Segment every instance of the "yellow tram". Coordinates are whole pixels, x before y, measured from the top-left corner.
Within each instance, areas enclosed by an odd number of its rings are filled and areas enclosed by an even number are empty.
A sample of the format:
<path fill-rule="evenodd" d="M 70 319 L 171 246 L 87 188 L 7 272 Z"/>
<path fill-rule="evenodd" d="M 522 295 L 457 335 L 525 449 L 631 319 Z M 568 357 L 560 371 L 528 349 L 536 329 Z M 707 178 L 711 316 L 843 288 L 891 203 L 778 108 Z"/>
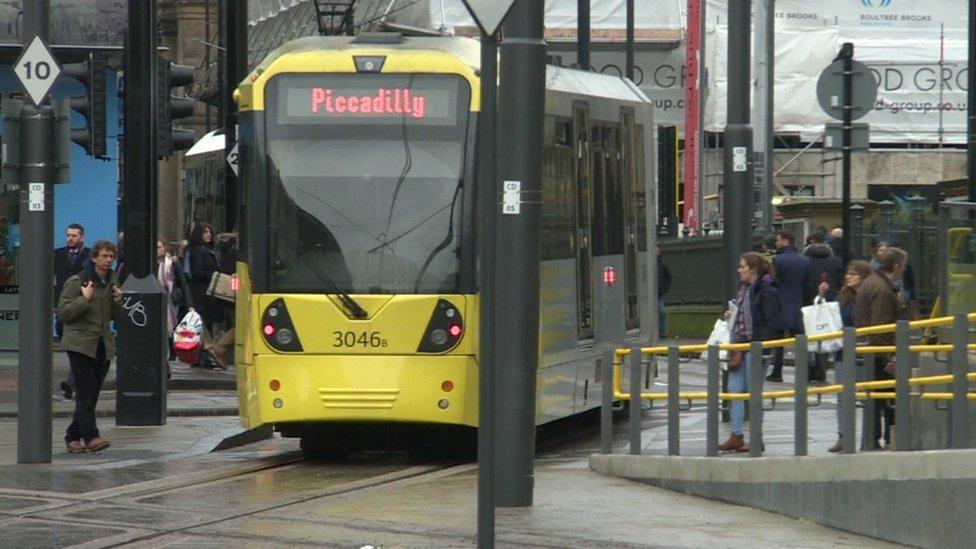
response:
<path fill-rule="evenodd" d="M 246 428 L 272 423 L 284 436 L 301 436 L 306 451 L 327 451 L 375 428 L 406 433 L 405 427 L 451 426 L 470 431 L 477 426 L 478 335 L 477 249 L 473 185 L 479 99 L 478 42 L 457 38 L 404 38 L 397 35 L 362 35 L 356 38 L 318 37 L 295 40 L 272 52 L 241 84 L 235 94 L 240 113 L 239 143 L 243 180 L 236 352 L 241 419 Z M 582 411 L 599 403 L 595 360 L 601 347 L 646 339 L 650 327 L 651 283 L 646 264 L 652 181 L 652 129 L 647 98 L 624 79 L 562 69 L 562 92 L 550 77 L 552 106 L 566 112 L 547 115 L 546 204 L 543 214 L 544 245 L 539 412 L 540 423 Z M 618 269 L 622 283 L 608 286 L 595 280 L 606 269 Z"/>

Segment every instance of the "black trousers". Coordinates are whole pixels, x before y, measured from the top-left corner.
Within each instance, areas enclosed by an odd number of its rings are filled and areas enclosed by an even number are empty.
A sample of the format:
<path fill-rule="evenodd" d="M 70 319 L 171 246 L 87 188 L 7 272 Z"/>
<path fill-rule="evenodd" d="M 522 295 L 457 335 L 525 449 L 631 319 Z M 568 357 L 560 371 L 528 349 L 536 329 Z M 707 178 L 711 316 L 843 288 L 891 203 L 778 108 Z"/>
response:
<path fill-rule="evenodd" d="M 72 422 L 67 429 L 65 438 L 66 442 L 81 440 L 89 441 L 100 436 L 96 423 L 96 407 L 101 387 L 109 369 L 110 361 L 106 360 L 104 344 L 100 341 L 95 358 L 76 352 L 68 351 L 70 366 L 76 385 L 75 400 L 76 404 Z"/>
<path fill-rule="evenodd" d="M 885 445 L 890 444 L 891 440 L 891 427 L 896 424 L 894 401 L 889 399 L 876 399 L 875 404 L 874 439 L 878 441 L 884 440 Z M 893 355 L 879 355 L 876 355 L 874 370 L 874 380 L 886 380 L 895 378 L 894 376 L 884 371 L 884 366 L 888 361 L 893 359 Z"/>
<path fill-rule="evenodd" d="M 782 376 L 784 356 L 784 347 L 779 347 L 773 350 L 773 367 L 770 376 L 777 378 L 781 378 Z M 796 332 L 786 330 L 779 330 L 774 338 L 779 339 L 786 337 L 788 333 L 792 337 L 799 333 L 803 333 L 803 329 Z"/>

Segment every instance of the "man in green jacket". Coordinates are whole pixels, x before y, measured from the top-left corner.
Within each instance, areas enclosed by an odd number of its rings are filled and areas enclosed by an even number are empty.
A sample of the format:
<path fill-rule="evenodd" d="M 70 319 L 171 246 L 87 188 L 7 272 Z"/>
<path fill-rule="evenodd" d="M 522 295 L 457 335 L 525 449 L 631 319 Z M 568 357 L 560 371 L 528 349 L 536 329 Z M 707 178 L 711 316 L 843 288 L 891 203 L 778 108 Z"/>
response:
<path fill-rule="evenodd" d="M 111 443 L 100 437 L 96 422 L 95 411 L 101 387 L 115 353 L 115 341 L 109 327 L 110 321 L 120 319 L 122 311 L 122 293 L 116 276 L 111 267 L 118 253 L 115 245 L 107 241 L 98 241 L 91 251 L 92 261 L 85 270 L 69 278 L 65 283 L 58 305 L 58 314 L 64 324 L 61 348 L 67 351 L 72 373 L 76 382 L 76 406 L 72 422 L 67 429 L 65 441 L 69 453 L 95 452 L 108 448 Z"/>

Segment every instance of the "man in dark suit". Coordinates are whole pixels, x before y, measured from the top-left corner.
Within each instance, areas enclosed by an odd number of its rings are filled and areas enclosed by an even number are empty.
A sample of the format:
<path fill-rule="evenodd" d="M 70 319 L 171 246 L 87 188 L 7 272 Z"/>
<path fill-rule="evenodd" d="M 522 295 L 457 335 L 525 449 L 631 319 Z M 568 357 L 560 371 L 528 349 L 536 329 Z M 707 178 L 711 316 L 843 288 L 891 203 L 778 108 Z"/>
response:
<path fill-rule="evenodd" d="M 66 246 L 54 250 L 54 264 L 55 278 L 54 303 L 58 302 L 65 282 L 72 276 L 82 271 L 90 260 L 91 253 L 89 248 L 85 247 L 84 240 L 85 235 L 83 226 L 77 223 L 71 223 L 66 230 Z M 73 381 L 69 375 L 68 379 L 61 382 L 60 386 L 66 398 L 70 400 L 73 393 Z M 55 324 L 55 338 L 61 338 L 63 325 L 59 317 Z"/>
<path fill-rule="evenodd" d="M 799 252 L 795 246 L 795 237 L 790 231 L 782 231 L 776 235 L 776 254 L 772 261 L 775 273 L 777 290 L 780 300 L 780 329 L 788 332 L 792 335 L 803 333 L 802 308 L 806 300 L 806 293 L 810 267 L 810 260 Z M 778 348 L 774 353 L 773 371 L 766 377 L 766 381 L 782 382 L 783 352 L 782 348 Z"/>
<path fill-rule="evenodd" d="M 83 270 L 86 262 L 90 261 L 90 249 L 84 246 L 84 229 L 80 224 L 72 223 L 66 228 L 66 246 L 54 250 L 55 285 L 55 300 L 59 299 L 64 284 L 67 279 Z"/>

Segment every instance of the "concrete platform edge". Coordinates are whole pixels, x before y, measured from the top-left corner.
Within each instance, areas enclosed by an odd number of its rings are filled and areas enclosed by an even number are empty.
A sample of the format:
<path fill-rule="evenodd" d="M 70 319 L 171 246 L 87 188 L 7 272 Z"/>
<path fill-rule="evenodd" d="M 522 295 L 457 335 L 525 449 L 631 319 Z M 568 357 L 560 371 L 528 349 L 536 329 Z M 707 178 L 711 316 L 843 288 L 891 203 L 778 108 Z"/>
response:
<path fill-rule="evenodd" d="M 793 458 L 713 458 L 613 455 L 592 455 L 589 468 L 599 473 L 623 478 L 682 493 L 761 509 L 888 541 L 924 547 L 971 547 L 976 537 L 976 524 L 971 520 L 973 495 L 976 491 L 976 450 L 875 453 L 857 455 Z"/>

